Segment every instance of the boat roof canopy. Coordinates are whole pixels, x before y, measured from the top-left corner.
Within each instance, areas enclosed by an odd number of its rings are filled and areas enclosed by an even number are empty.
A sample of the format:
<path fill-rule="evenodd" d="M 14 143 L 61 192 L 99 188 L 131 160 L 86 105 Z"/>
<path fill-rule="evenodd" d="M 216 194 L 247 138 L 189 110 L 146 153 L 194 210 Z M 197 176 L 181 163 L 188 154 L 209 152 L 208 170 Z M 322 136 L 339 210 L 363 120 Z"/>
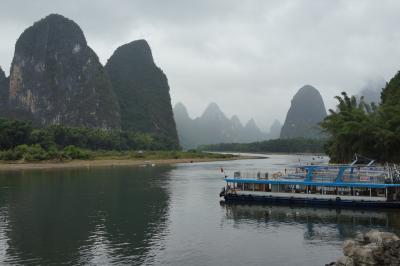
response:
<path fill-rule="evenodd" d="M 263 184 L 270 184 L 301 185 L 306 186 L 308 185 L 313 186 L 336 187 L 344 187 L 367 188 L 383 188 L 396 187 L 400 187 L 400 184 L 396 184 L 390 183 L 389 184 L 383 183 L 371 183 L 337 182 L 316 182 L 304 180 L 268 180 L 252 179 L 230 178 L 226 178 L 225 181 L 229 183 L 240 183 Z"/>

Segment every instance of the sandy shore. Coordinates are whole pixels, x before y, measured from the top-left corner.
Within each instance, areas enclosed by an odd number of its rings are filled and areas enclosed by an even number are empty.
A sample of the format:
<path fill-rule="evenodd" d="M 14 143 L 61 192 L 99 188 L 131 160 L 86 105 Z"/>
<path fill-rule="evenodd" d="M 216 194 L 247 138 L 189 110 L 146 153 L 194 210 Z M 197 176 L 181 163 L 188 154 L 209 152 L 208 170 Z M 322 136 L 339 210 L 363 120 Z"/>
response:
<path fill-rule="evenodd" d="M 44 161 L 46 162 L 27 162 L 29 163 L 22 162 L 6 163 L 8 162 L 0 163 L 0 171 L 15 171 L 24 170 L 47 169 L 57 169 L 80 168 L 105 167 L 126 166 L 160 165 L 176 164 L 181 163 L 192 163 L 203 162 L 224 161 L 236 160 L 249 159 L 259 159 L 262 157 L 252 156 L 236 156 L 238 157 L 226 158 L 201 158 L 171 159 L 149 160 L 127 159 L 105 159 L 83 160 L 76 160 L 60 162 Z"/>

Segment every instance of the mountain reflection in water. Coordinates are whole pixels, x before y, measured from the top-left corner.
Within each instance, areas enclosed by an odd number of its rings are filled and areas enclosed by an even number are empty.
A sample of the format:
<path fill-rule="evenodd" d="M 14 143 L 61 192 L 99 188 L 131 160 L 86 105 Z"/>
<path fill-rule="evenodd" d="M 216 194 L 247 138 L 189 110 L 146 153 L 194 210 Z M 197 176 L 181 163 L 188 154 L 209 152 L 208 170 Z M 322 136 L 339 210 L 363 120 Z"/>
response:
<path fill-rule="evenodd" d="M 354 236 L 357 232 L 378 228 L 400 233 L 400 215 L 395 212 L 368 210 L 337 210 L 263 205 L 220 205 L 219 191 L 225 184 L 220 172 L 221 166 L 229 174 L 239 169 L 253 172 L 259 169 L 281 169 L 299 162 L 312 160 L 313 156 L 301 155 L 269 155 L 266 159 L 183 164 L 173 166 L 147 167 L 108 167 L 85 169 L 21 171 L 17 172 L 0 172 L 0 264 L 105 265 L 217 265 L 221 266 L 248 265 L 321 265 L 334 260 L 342 254 L 342 243 L 345 238 Z"/>
<path fill-rule="evenodd" d="M 57 171 L 32 171 L 28 174 L 23 172 L 0 174 L 0 205 L 1 215 L 0 228 L 2 261 L 6 263 L 59 264 L 117 264 L 135 261 L 139 264 L 145 260 L 149 247 L 158 243 L 158 239 L 165 228 L 165 222 L 167 218 L 169 197 L 166 188 L 171 167 L 141 168 L 120 168 L 110 169 L 75 170 Z"/>

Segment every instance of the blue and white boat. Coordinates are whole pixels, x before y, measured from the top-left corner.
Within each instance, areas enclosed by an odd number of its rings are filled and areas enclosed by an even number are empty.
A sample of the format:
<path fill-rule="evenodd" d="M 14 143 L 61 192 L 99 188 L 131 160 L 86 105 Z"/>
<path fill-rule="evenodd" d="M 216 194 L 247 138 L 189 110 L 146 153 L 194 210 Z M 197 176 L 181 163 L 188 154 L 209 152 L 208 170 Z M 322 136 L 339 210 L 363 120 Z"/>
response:
<path fill-rule="evenodd" d="M 308 206 L 312 205 L 338 207 L 352 207 L 357 208 L 361 207 L 376 208 L 400 208 L 400 174 L 396 165 L 375 166 L 373 161 L 360 165 L 357 158 L 352 164 L 344 165 L 303 165 L 291 170 L 282 172 L 278 172 L 271 174 L 267 172 L 257 172 L 252 174 L 235 172 L 233 177 L 225 177 L 226 186 L 220 192 L 220 197 L 224 197 L 226 203 L 234 202 L 288 204 Z"/>

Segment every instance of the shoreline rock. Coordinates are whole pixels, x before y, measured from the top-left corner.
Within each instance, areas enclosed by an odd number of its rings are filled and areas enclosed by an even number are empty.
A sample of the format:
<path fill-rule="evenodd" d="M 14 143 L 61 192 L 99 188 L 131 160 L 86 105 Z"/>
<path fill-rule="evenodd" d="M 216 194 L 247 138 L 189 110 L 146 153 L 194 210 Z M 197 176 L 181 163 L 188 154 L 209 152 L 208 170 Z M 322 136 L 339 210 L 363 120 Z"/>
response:
<path fill-rule="evenodd" d="M 363 235 L 358 235 L 353 239 L 346 240 L 343 245 L 343 256 L 339 258 L 335 261 L 325 265 L 336 266 L 361 266 L 384 265 L 388 265 L 392 266 L 396 265 L 400 265 L 400 239 L 396 234 L 389 232 L 384 232 L 376 230 L 372 230 Z"/>

